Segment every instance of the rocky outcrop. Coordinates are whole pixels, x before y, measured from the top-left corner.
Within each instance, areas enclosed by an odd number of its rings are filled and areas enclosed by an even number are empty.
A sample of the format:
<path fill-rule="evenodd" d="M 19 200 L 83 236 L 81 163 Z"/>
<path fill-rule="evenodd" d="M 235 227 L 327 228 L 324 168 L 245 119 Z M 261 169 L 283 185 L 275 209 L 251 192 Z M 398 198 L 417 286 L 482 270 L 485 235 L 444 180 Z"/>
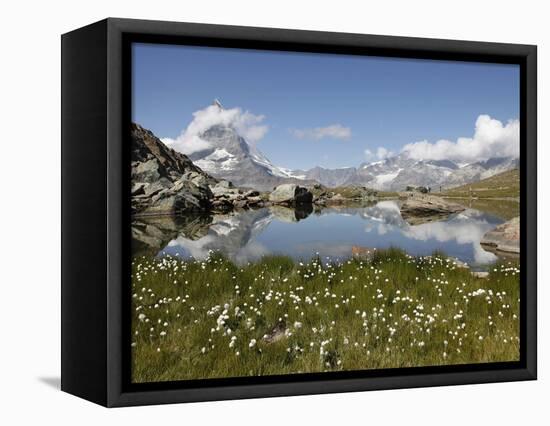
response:
<path fill-rule="evenodd" d="M 307 204 L 311 204 L 313 200 L 313 195 L 307 188 L 299 186 L 295 184 L 283 184 L 276 187 L 269 195 L 269 201 L 274 204 L 278 204 L 292 206 Z"/>
<path fill-rule="evenodd" d="M 212 204 L 214 210 L 224 212 L 234 209 L 244 209 L 265 207 L 266 203 L 261 193 L 255 190 L 239 188 L 234 187 L 231 182 L 225 181 L 219 181 L 216 185 L 212 185 L 210 188 L 213 194 L 213 199 Z"/>
<path fill-rule="evenodd" d="M 412 196 L 402 203 L 400 210 L 402 218 L 406 220 L 411 225 L 417 225 L 423 223 L 440 220 L 452 214 L 466 210 L 462 205 L 449 202 L 441 198 L 433 196 Z"/>
<path fill-rule="evenodd" d="M 137 124 L 132 124 L 131 129 L 132 140 L 131 161 L 132 193 L 131 204 L 133 213 L 145 215 L 152 214 L 175 214 L 192 211 L 198 212 L 207 210 L 211 207 L 213 195 L 208 185 L 215 185 L 218 181 L 213 178 L 194 165 L 188 157 L 171 149 L 164 144 L 150 131 L 145 129 Z"/>
<path fill-rule="evenodd" d="M 480 243 L 486 248 L 508 253 L 520 253 L 520 220 L 518 216 L 498 226 L 484 235 Z"/>
<path fill-rule="evenodd" d="M 310 188 L 313 195 L 313 203 L 321 206 L 359 204 L 364 205 L 364 204 L 378 199 L 378 192 L 370 188 L 362 186 L 354 185 L 345 187 L 327 188 L 322 185 L 318 184 Z"/>
<path fill-rule="evenodd" d="M 231 182 L 214 178 L 195 165 L 188 157 L 169 148 L 150 131 L 143 128 L 137 124 L 132 124 L 132 138 L 131 171 L 132 175 L 131 202 L 133 214 L 138 216 L 159 215 L 173 215 L 206 212 L 227 212 L 235 209 L 262 208 L 266 204 L 264 198 L 258 191 L 233 187 Z"/>

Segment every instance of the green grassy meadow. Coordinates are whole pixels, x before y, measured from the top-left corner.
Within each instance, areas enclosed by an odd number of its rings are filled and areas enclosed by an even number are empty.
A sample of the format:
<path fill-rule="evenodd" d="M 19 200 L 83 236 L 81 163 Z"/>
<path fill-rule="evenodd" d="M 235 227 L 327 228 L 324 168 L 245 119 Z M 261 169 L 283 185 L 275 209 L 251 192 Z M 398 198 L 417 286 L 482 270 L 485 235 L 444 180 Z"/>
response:
<path fill-rule="evenodd" d="M 474 183 L 465 185 L 447 190 L 438 195 L 445 197 L 452 197 L 467 198 L 471 197 L 478 198 L 519 198 L 520 186 L 519 169 L 514 169 L 490 177 Z"/>
<path fill-rule="evenodd" d="M 519 270 L 517 264 L 501 263 L 492 267 L 488 278 L 478 278 L 443 255 L 414 258 L 398 250 L 378 251 L 371 260 L 353 259 L 339 263 L 323 263 L 317 258 L 303 264 L 286 257 L 267 257 L 255 263 L 240 267 L 214 252 L 206 261 L 181 260 L 177 257 L 151 258 L 135 257 L 132 268 L 132 382 L 143 382 L 352 370 L 508 361 L 519 360 Z"/>

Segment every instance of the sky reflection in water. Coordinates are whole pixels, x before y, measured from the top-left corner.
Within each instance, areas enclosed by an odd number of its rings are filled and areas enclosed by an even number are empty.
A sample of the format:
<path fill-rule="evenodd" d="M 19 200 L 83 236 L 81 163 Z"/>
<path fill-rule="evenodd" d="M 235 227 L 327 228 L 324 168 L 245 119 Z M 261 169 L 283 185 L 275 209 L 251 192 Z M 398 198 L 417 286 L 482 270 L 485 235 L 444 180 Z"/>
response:
<path fill-rule="evenodd" d="M 352 245 L 379 249 L 391 247 L 398 247 L 413 255 L 429 255 L 435 250 L 441 250 L 450 256 L 473 265 L 481 265 L 493 263 L 497 258 L 494 254 L 484 250 L 479 243 L 484 233 L 503 222 L 501 218 L 472 209 L 468 209 L 445 220 L 411 226 L 401 218 L 397 201 L 382 201 L 373 206 L 361 208 L 327 208 L 296 222 L 291 210 L 278 208 L 249 211 L 237 214 L 215 217 L 205 236 L 194 240 L 181 235 L 169 242 L 158 254 L 168 253 L 186 258 L 205 259 L 210 250 L 221 251 L 236 262 L 241 264 L 258 259 L 267 254 L 285 254 L 297 259 L 309 260 L 317 252 L 323 257 L 343 259 L 350 257 Z"/>

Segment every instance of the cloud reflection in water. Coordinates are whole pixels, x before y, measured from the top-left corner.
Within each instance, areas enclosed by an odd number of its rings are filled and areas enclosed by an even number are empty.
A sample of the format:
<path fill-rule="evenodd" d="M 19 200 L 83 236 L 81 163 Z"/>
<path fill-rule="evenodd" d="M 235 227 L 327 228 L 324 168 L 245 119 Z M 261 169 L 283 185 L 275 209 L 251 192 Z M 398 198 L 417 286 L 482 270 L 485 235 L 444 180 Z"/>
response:
<path fill-rule="evenodd" d="M 438 249 L 469 264 L 487 264 L 496 260 L 495 254 L 483 250 L 479 242 L 483 234 L 504 220 L 473 209 L 468 209 L 444 220 L 412 226 L 402 219 L 397 201 L 382 201 L 372 206 L 360 208 L 332 207 L 310 214 L 295 214 L 293 210 L 277 208 L 256 210 L 213 217 L 204 232 L 194 237 L 187 236 L 185 229 L 167 240 L 163 247 L 158 247 L 158 254 L 168 253 L 188 258 L 205 259 L 211 250 L 220 251 L 239 264 L 257 260 L 266 254 L 282 254 L 307 260 L 318 252 L 322 257 L 345 259 L 350 256 L 352 245 L 374 248 L 400 247 L 412 255 L 427 255 Z"/>

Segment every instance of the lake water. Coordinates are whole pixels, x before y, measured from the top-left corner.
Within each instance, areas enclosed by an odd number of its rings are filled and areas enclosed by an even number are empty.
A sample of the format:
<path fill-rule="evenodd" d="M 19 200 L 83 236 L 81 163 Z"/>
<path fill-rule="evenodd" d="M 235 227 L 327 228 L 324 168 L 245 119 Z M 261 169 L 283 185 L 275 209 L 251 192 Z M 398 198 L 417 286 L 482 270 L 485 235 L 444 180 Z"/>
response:
<path fill-rule="evenodd" d="M 298 260 L 308 260 L 317 253 L 324 259 L 345 259 L 351 256 L 353 246 L 382 249 L 397 246 L 412 255 L 429 255 L 435 250 L 439 250 L 470 265 L 481 269 L 497 260 L 497 255 L 483 249 L 479 241 L 488 230 L 505 221 L 502 217 L 471 208 L 442 220 L 411 226 L 401 217 L 398 201 L 388 200 L 363 207 L 329 207 L 316 212 L 300 211 L 279 207 L 273 207 L 224 215 L 177 218 L 160 218 L 134 221 L 133 230 L 133 250 L 136 255 L 143 254 L 152 256 L 177 255 L 183 258 L 205 259 L 211 250 L 222 252 L 237 263 L 242 264 L 256 260 L 265 255 L 280 254 L 291 256 Z"/>

